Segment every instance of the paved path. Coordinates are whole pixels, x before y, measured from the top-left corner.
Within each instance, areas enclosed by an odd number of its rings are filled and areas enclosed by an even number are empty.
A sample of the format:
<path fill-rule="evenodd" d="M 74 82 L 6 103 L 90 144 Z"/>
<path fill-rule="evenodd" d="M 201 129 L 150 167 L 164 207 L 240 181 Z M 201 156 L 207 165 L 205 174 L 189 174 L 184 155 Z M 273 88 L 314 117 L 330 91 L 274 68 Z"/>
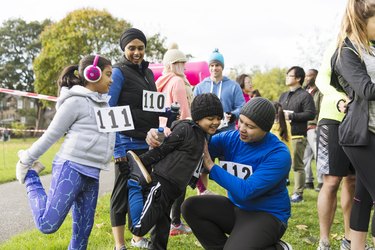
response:
<path fill-rule="evenodd" d="M 0 185 L 0 244 L 15 235 L 27 230 L 33 229 L 35 228 L 27 198 L 25 186 L 17 181 Z M 99 195 L 112 192 L 114 177 L 114 168 L 112 166 L 110 171 L 101 171 Z M 51 179 L 51 175 L 41 176 L 41 180 L 47 192 L 48 191 Z"/>

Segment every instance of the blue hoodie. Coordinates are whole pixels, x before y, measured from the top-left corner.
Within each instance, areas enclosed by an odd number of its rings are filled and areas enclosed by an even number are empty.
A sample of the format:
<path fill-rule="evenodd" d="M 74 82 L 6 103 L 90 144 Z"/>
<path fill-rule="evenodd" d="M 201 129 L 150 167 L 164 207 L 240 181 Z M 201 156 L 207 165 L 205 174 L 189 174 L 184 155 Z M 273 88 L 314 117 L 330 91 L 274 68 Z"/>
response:
<path fill-rule="evenodd" d="M 224 76 L 221 82 L 214 84 L 210 77 L 205 78 L 202 82 L 195 86 L 194 91 L 194 96 L 204 93 L 211 93 L 211 87 L 213 83 L 212 93 L 216 94 L 220 99 L 223 106 L 224 112 L 229 113 L 229 112 L 235 115 L 237 120 L 240 114 L 240 110 L 245 103 L 244 96 L 243 98 L 243 93 L 239 84 L 235 82 Z M 235 129 L 235 122 L 229 124 L 229 129 Z M 221 87 L 221 94 L 219 93 Z"/>
<path fill-rule="evenodd" d="M 285 144 L 279 140 L 276 136 L 271 133 L 267 133 L 261 141 L 252 143 L 247 143 L 240 140 L 239 132 L 237 130 L 220 133 L 213 136 L 209 144 L 209 151 L 212 157 L 224 156 L 226 161 L 247 165 L 252 167 L 253 173 L 245 180 L 235 176 L 229 173 L 218 165 L 214 165 L 210 172 L 210 178 L 228 191 L 228 197 L 232 203 L 241 209 L 249 211 L 260 211 L 272 214 L 286 224 L 291 214 L 290 200 L 286 186 L 286 179 L 290 170 L 291 164 L 291 159 L 289 151 Z"/>

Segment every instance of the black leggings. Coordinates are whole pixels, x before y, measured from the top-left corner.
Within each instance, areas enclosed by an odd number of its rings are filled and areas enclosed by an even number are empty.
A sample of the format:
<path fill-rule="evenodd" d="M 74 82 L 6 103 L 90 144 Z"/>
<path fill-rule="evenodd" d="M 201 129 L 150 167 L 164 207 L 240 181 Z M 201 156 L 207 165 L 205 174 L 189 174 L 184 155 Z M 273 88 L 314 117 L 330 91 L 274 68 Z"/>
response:
<path fill-rule="evenodd" d="M 351 215 L 350 227 L 355 230 L 366 232 L 368 229 L 371 209 L 373 205 L 373 201 L 375 200 L 375 153 L 375 135 L 370 132 L 369 135 L 369 144 L 366 146 L 342 147 L 356 170 L 356 188 L 354 200 Z M 372 222 L 371 232 L 372 230 L 372 236 L 375 237 L 375 224 Z M 372 220 L 374 223 L 374 215 Z"/>
<path fill-rule="evenodd" d="M 232 204 L 227 197 L 216 195 L 207 195 L 203 196 L 194 196 L 186 199 L 182 206 L 182 214 L 186 221 L 192 229 L 194 234 L 205 249 L 225 249 L 229 250 L 234 249 L 238 250 L 263 249 L 277 249 L 275 245 L 285 233 L 286 227 L 281 221 L 269 213 L 263 212 L 251 212 L 242 210 Z"/>

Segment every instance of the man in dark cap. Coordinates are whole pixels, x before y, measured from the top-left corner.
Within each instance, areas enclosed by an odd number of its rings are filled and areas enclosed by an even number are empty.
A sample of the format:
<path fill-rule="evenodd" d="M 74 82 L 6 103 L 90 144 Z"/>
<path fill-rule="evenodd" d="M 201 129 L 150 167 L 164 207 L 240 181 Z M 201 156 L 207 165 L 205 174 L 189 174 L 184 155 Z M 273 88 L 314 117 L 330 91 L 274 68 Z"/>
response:
<path fill-rule="evenodd" d="M 289 244 L 280 240 L 286 230 L 291 211 L 290 202 L 286 185 L 286 181 L 291 165 L 291 159 L 288 147 L 274 135 L 269 132 L 274 122 L 275 110 L 272 103 L 267 99 L 257 96 L 244 105 L 239 114 L 238 130 L 227 131 L 214 135 L 204 153 L 204 166 L 209 172 L 209 177 L 227 190 L 228 196 L 215 195 L 193 196 L 184 201 L 182 208 L 182 214 L 204 249 L 232 249 L 292 249 Z M 224 160 L 217 165 L 211 160 L 217 157 L 224 157 Z"/>
<path fill-rule="evenodd" d="M 113 71 L 112 76 L 113 82 L 109 91 L 111 98 L 109 102 L 110 106 L 130 106 L 135 129 L 134 130 L 118 132 L 116 135 L 116 141 L 114 153 L 115 171 L 115 183 L 111 198 L 110 206 L 111 208 L 110 214 L 113 233 L 117 250 L 122 250 L 126 249 L 124 240 L 125 220 L 128 207 L 128 193 L 127 182 L 129 175 L 129 167 L 126 156 L 126 151 L 131 150 L 137 154 L 141 154 L 147 151 L 149 146 L 145 143 L 145 139 L 147 132 L 150 128 L 158 127 L 159 123 L 158 113 L 154 112 L 143 111 L 142 106 L 142 102 L 143 90 L 153 91 L 157 91 L 152 71 L 148 67 L 149 63 L 144 60 L 145 50 L 147 44 L 147 40 L 143 32 L 135 28 L 129 28 L 121 36 L 119 43 L 121 48 L 124 52 L 118 63 L 113 66 Z M 131 242 L 132 247 L 147 248 L 151 247 L 150 243 L 147 239 L 134 236 Z M 152 232 L 151 237 L 157 240 L 153 240 L 153 249 L 157 249 L 158 239 L 163 240 Z"/>

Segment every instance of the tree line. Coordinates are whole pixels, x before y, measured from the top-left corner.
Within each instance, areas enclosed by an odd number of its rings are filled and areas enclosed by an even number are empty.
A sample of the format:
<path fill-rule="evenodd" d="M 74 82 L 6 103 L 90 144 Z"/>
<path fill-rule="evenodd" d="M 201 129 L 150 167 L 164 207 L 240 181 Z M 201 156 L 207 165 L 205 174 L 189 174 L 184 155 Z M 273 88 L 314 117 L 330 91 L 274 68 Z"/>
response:
<path fill-rule="evenodd" d="M 0 28 L 0 87 L 56 96 L 58 89 L 56 82 L 61 69 L 65 66 L 77 63 L 83 55 L 98 53 L 110 59 L 115 62 L 122 53 L 118 44 L 120 34 L 126 29 L 133 26 L 123 19 L 115 18 L 108 11 L 84 8 L 69 13 L 62 20 L 55 22 L 48 20 L 27 22 L 22 19 L 9 19 L 3 22 Z M 272 100 L 276 100 L 281 92 L 285 91 L 285 75 L 286 69 L 278 68 L 262 71 L 257 67 L 250 69 L 246 73 L 252 75 L 255 88 L 259 89 L 263 96 Z M 146 49 L 146 60 L 153 62 L 161 62 L 164 54 L 168 48 L 165 46 L 166 38 L 159 33 L 148 37 L 148 45 Z M 39 101 L 35 128 L 39 128 L 38 122 L 41 118 L 45 109 L 54 104 L 46 101 Z M 188 57 L 195 57 L 192 53 Z"/>

